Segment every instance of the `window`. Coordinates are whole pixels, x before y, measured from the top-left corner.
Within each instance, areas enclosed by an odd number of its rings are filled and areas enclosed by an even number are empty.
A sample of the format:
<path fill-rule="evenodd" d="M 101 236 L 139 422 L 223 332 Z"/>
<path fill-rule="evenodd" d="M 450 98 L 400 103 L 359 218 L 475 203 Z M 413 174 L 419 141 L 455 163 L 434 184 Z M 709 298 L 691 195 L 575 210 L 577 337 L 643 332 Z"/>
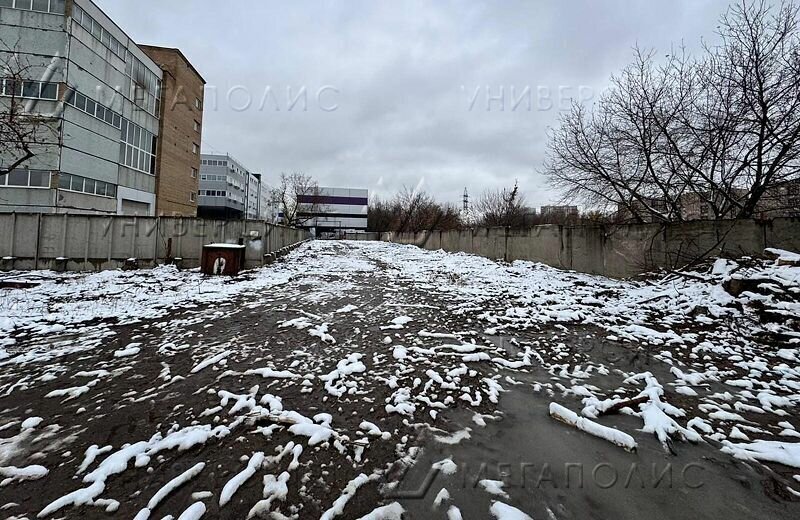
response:
<path fill-rule="evenodd" d="M 97 180 L 87 178 L 62 172 L 59 175 L 59 189 L 66 190 L 112 198 L 116 198 L 116 186 L 112 184 Z M 49 174 L 48 176 L 48 187 L 49 185 Z"/>
<path fill-rule="evenodd" d="M 78 109 L 108 124 L 117 128 L 121 128 L 121 116 L 109 108 L 87 97 L 79 92 L 72 90 L 66 97 L 66 102 Z"/>
<path fill-rule="evenodd" d="M 202 107 L 202 101 L 198 98 L 196 98 L 195 101 L 195 106 L 197 109 L 201 109 Z"/>
<path fill-rule="evenodd" d="M 190 192 L 189 200 L 193 203 L 196 202 L 196 196 L 195 192 Z"/>
<path fill-rule="evenodd" d="M 35 99 L 58 100 L 59 85 L 55 83 L 27 80 L 21 82 L 8 78 L 1 80 L 0 93 L 5 96 L 14 96 Z"/>
<path fill-rule="evenodd" d="M 28 175 L 29 175 L 27 170 L 12 170 L 8 175 L 8 186 L 28 186 Z"/>
<path fill-rule="evenodd" d="M 226 197 L 227 192 L 222 190 L 200 190 L 199 193 L 200 196 L 213 197 Z"/>
<path fill-rule="evenodd" d="M 191 168 L 191 177 L 195 179 L 197 178 L 198 173 L 197 169 L 193 168 Z"/>
<path fill-rule="evenodd" d="M 130 53 L 127 53 L 127 57 L 125 73 L 131 78 L 131 84 L 130 97 L 138 107 L 154 115 L 158 116 L 160 112 L 161 79 L 141 61 Z"/>
<path fill-rule="evenodd" d="M 196 155 L 199 151 L 199 146 L 195 143 L 193 143 L 192 146 L 192 153 Z"/>
<path fill-rule="evenodd" d="M 84 188 L 84 184 L 85 178 L 78 176 L 71 176 L 70 183 L 70 190 L 73 191 L 83 192 Z"/>
<path fill-rule="evenodd" d="M 155 174 L 155 162 L 157 137 L 154 134 L 123 118 L 122 123 L 120 161 L 125 166 L 150 174 Z"/>
<path fill-rule="evenodd" d="M 199 122 L 195 120 L 194 123 L 194 128 L 195 132 L 200 132 L 201 126 Z"/>
<path fill-rule="evenodd" d="M 30 170 L 29 185 L 31 187 L 50 188 L 50 172 L 46 171 L 36 170 Z"/>
<path fill-rule="evenodd" d="M 42 83 L 41 86 L 40 96 L 42 99 L 57 100 L 58 98 L 58 85 L 54 83 Z"/>
<path fill-rule="evenodd" d="M 82 26 L 88 33 L 94 37 L 121 59 L 125 59 L 125 47 L 96 21 L 77 5 L 73 5 L 73 9 L 72 18 L 76 24 Z M 60 14 L 64 14 L 64 0 L 50 0 L 50 11 Z"/>
<path fill-rule="evenodd" d="M 15 187 L 38 188 L 50 188 L 50 171 L 35 170 L 15 169 L 6 175 L 0 176 L 0 187 Z"/>

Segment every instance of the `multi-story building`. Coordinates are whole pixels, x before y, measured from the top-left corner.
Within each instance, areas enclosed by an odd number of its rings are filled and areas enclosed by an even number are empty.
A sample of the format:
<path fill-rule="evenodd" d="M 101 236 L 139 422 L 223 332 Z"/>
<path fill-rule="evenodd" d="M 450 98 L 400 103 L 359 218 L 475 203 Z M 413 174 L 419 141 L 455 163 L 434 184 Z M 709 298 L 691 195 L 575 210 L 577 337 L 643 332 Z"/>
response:
<path fill-rule="evenodd" d="M 198 216 L 209 218 L 271 220 L 268 187 L 263 183 L 261 174 L 251 172 L 240 162 L 229 155 L 201 154 Z"/>
<path fill-rule="evenodd" d="M 760 218 L 793 217 L 800 217 L 800 179 L 783 182 L 767 189 L 762 197 L 756 207 L 756 215 Z"/>
<path fill-rule="evenodd" d="M 701 220 L 732 219 L 736 217 L 741 205 L 751 193 L 746 189 L 732 187 L 729 197 L 735 200 L 729 201 L 723 193 L 716 194 L 708 191 L 700 193 L 690 191 L 682 194 L 678 197 L 673 213 L 680 212 L 680 219 L 686 221 Z M 757 218 L 800 217 L 800 180 L 791 180 L 769 187 L 757 203 L 753 215 Z M 649 207 L 663 213 L 670 219 L 677 220 L 677 215 L 669 213 L 666 198 L 650 198 L 645 200 Z M 645 223 L 652 223 L 661 221 L 640 202 L 635 202 L 633 206 L 638 214 Z M 632 219 L 632 212 L 620 206 L 616 217 L 625 221 Z M 713 198 L 717 200 L 715 206 L 710 202 Z"/>
<path fill-rule="evenodd" d="M 200 162 L 200 145 L 202 136 L 204 93 L 205 80 L 179 49 L 142 45 L 142 49 L 163 71 L 161 112 L 156 169 L 156 210 L 159 215 L 197 216 Z"/>
<path fill-rule="evenodd" d="M 19 68 L 5 66 L 0 99 L 0 110 L 8 113 L 9 107 L 23 107 L 21 122 L 38 121 L 40 126 L 30 147 L 33 156 L 18 164 L 8 175 L 0 175 L 0 211 L 20 211 L 155 215 L 156 209 L 158 170 L 157 158 L 162 110 L 162 69 L 121 29 L 90 0 L 0 0 L 0 62 Z M 14 147 L 3 142 L 5 153 L 0 158 L 0 171 L 8 170 L 22 158 Z"/>
<path fill-rule="evenodd" d="M 262 180 L 262 175 L 259 173 L 250 173 L 247 191 L 245 199 L 246 201 L 246 219 L 265 220 L 272 221 L 272 212 L 270 206 L 270 189 Z"/>
<path fill-rule="evenodd" d="M 542 206 L 540 211 L 541 219 L 544 223 L 571 223 L 576 221 L 579 217 L 579 208 L 576 206 L 554 206 Z"/>
<path fill-rule="evenodd" d="M 366 231 L 369 193 L 367 189 L 321 187 L 312 194 L 302 195 L 297 199 L 300 206 L 299 216 L 300 226 L 310 230 L 318 236 L 330 233 L 336 233 L 353 230 L 360 231 Z"/>

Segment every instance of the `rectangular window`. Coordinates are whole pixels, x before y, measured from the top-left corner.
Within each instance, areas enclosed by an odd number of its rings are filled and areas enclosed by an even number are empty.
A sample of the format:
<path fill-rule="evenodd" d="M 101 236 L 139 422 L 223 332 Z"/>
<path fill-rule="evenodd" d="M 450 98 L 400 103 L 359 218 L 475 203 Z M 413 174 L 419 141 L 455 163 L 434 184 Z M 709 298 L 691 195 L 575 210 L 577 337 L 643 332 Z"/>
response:
<path fill-rule="evenodd" d="M 93 19 L 84 11 L 82 18 L 81 24 L 91 35 L 92 31 L 93 23 Z"/>
<path fill-rule="evenodd" d="M 189 199 L 191 203 L 196 202 L 196 195 L 194 192 L 190 192 L 190 195 Z"/>
<path fill-rule="evenodd" d="M 30 173 L 30 180 L 29 185 L 32 187 L 45 187 L 45 188 L 50 186 L 50 173 L 46 171 L 36 170 L 32 170 Z"/>
<path fill-rule="evenodd" d="M 43 83 L 42 86 L 40 95 L 42 99 L 57 100 L 58 98 L 58 85 L 55 83 Z"/>
<path fill-rule="evenodd" d="M 200 132 L 200 130 L 201 126 L 199 122 L 195 120 L 194 123 L 194 128 L 195 132 Z"/>
<path fill-rule="evenodd" d="M 33 0 L 33 10 L 38 11 L 44 12 L 48 12 L 49 10 L 49 1 L 47 0 Z"/>
<path fill-rule="evenodd" d="M 191 168 L 191 177 L 193 178 L 197 178 L 198 173 L 197 169 L 193 168 Z"/>
<path fill-rule="evenodd" d="M 198 98 L 196 98 L 195 101 L 195 106 L 197 109 L 201 109 L 202 105 L 202 101 Z"/>
<path fill-rule="evenodd" d="M 28 186 L 28 170 L 12 170 L 8 175 L 8 186 L 17 186 L 19 187 Z"/>
<path fill-rule="evenodd" d="M 82 94 L 78 92 L 76 92 L 74 98 L 74 103 L 76 107 L 77 108 L 82 111 L 86 111 L 86 107 L 87 97 Z"/>
<path fill-rule="evenodd" d="M 40 87 L 39 82 L 31 81 L 25 81 L 23 84 L 22 97 L 31 98 L 38 98 L 40 93 L 39 91 Z"/>
<path fill-rule="evenodd" d="M 69 190 L 81 192 L 83 191 L 84 177 L 72 176 Z"/>
<path fill-rule="evenodd" d="M 196 155 L 199 151 L 199 146 L 195 143 L 193 143 L 192 146 L 192 153 Z"/>

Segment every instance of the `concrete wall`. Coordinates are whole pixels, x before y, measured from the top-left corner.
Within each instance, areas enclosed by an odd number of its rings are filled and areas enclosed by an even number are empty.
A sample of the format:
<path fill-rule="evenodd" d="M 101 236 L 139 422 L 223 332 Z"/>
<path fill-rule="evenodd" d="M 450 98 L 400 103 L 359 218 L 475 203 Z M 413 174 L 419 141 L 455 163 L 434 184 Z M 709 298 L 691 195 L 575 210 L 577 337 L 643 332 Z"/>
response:
<path fill-rule="evenodd" d="M 44 269 L 80 271 L 121 268 L 131 258 L 138 267 L 152 267 L 158 264 L 174 262 L 185 268 L 199 267 L 203 245 L 211 243 L 237 243 L 241 238 L 246 246 L 246 267 L 262 266 L 264 256 L 308 239 L 308 233 L 302 230 L 269 224 L 261 221 L 234 221 L 171 217 L 135 217 L 67 214 L 13 213 L 0 215 L 0 270 L 21 270 Z"/>
<path fill-rule="evenodd" d="M 779 218 L 771 221 L 739 220 L 715 221 L 696 221 L 666 225 L 653 224 L 610 226 L 573 226 L 543 225 L 524 230 L 510 230 L 503 228 L 483 228 L 453 231 L 436 231 L 416 233 L 383 233 L 380 240 L 413 245 L 432 250 L 459 251 L 507 261 L 524 260 L 539 262 L 558 268 L 622 278 L 661 268 L 670 269 L 679 268 L 696 259 L 717 256 L 733 258 L 762 255 L 767 247 L 800 251 L 800 218 Z M 366 233 L 362 239 L 371 239 Z"/>
<path fill-rule="evenodd" d="M 377 232 L 345 232 L 344 235 L 344 239 L 348 240 L 363 241 L 377 241 L 381 240 L 381 233 Z"/>

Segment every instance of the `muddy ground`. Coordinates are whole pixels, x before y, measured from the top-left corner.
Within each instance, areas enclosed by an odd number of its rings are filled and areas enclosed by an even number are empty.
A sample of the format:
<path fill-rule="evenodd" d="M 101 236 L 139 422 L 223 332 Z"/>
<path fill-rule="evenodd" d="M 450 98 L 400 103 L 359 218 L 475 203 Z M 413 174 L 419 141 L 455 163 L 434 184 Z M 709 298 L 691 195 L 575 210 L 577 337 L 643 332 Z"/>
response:
<path fill-rule="evenodd" d="M 163 450 L 139 468 L 133 464 L 107 479 L 100 501 L 58 509 L 53 518 L 133 518 L 166 482 L 202 461 L 206 469 L 157 505 L 151 517 L 177 516 L 194 502 L 204 502 L 208 518 L 243 518 L 264 495 L 262 476 L 287 471 L 290 456 L 267 463 L 222 508 L 218 497 L 228 481 L 247 466 L 247 459 L 259 451 L 273 456 L 292 442 L 303 445 L 299 468 L 290 472 L 287 496 L 275 500 L 271 511 L 301 519 L 321 517 L 359 474 L 374 475 L 346 504 L 339 518 L 359 518 L 381 505 L 399 501 L 409 518 L 444 518 L 449 505 L 456 505 L 465 518 L 488 518 L 490 502 L 501 499 L 535 518 L 798 518 L 800 504 L 786 489 L 799 470 L 736 460 L 720 451 L 718 442 L 674 443 L 669 453 L 654 436 L 640 432 L 641 420 L 623 415 L 601 420 L 634 435 L 640 446 L 634 454 L 552 420 L 546 410 L 553 399 L 580 410 L 580 397 L 544 390 L 541 385 L 570 379 L 553 376 L 552 366 L 602 366 L 612 374 L 649 371 L 662 381 L 671 381 L 670 366 L 654 356 L 661 352 L 606 339 L 607 334 L 593 325 L 541 326 L 494 335 L 487 334 L 481 308 L 470 309 L 458 296 L 396 274 L 394 267 L 363 255 L 358 247 L 342 243 L 295 253 L 289 262 L 297 262 L 290 282 L 263 292 L 242 294 L 229 301 L 174 309 L 167 318 L 120 324 L 108 319 L 42 335 L 20 330 L 0 370 L 0 466 L 41 465 L 50 471 L 44 479 L 8 482 L 0 488 L 1 516 L 32 519 L 55 500 L 86 485 L 82 480 L 98 463 L 78 473 L 90 446 L 117 448 L 191 425 L 231 426 L 231 433 L 185 449 Z M 484 344 L 493 357 L 514 360 L 523 346 L 534 348 L 541 360 L 531 367 L 509 368 L 488 360 L 469 363 L 469 372 L 460 375 L 458 390 L 430 389 L 427 401 L 416 400 L 413 415 L 388 412 L 397 387 L 419 388 L 430 378 L 429 369 L 442 373 L 462 365 L 462 358 L 426 357 L 421 351 L 443 341 Z M 328 442 L 313 446 L 278 421 L 222 403 L 220 391 L 246 396 L 279 395 L 284 409 L 310 417 L 330 413 L 340 446 Z M 362 354 L 366 371 L 347 375 L 344 395 L 333 395 L 318 377 L 336 369 L 338 363 L 353 353 Z M 479 404 L 458 398 L 463 388 L 485 388 L 484 378 L 492 378 L 505 388 L 496 404 L 485 395 Z M 336 342 L 310 335 L 308 328 L 280 325 L 299 317 L 328 324 L 326 333 Z M 610 393 L 622 385 L 622 378 L 596 374 L 580 382 Z M 14 362 L 17 355 L 66 348 L 67 353 L 45 361 Z M 666 400 L 694 414 L 697 400 L 666 390 Z M 478 483 L 480 479 L 506 480 L 505 497 L 486 493 Z M 431 474 L 431 464 L 450 457 L 459 468 L 455 475 Z M 293 372 L 294 378 L 268 378 L 245 371 L 266 367 Z M 365 419 L 391 435 L 387 439 L 366 435 L 360 426 Z M 394 355 L 398 343 L 421 349 L 401 362 Z M 742 412 L 753 425 L 772 426 L 771 418 Z M 35 429 L 21 433 L 22 420 L 40 416 L 43 420 Z M 114 356 L 135 343 L 142 351 L 126 358 Z M 230 350 L 220 361 L 194 372 L 203 361 Z M 53 396 L 53 392 L 89 386 L 82 394 Z M 413 319 L 399 328 L 387 328 L 402 314 Z M 426 336 L 425 331 L 453 335 L 458 341 Z M 443 487 L 451 498 L 433 504 Z M 796 410 L 785 420 L 800 428 Z M 70 353 L 70 347 L 83 343 L 92 347 Z M 707 393 L 723 390 L 720 385 L 709 385 Z M 458 443 L 447 436 L 462 432 Z"/>

